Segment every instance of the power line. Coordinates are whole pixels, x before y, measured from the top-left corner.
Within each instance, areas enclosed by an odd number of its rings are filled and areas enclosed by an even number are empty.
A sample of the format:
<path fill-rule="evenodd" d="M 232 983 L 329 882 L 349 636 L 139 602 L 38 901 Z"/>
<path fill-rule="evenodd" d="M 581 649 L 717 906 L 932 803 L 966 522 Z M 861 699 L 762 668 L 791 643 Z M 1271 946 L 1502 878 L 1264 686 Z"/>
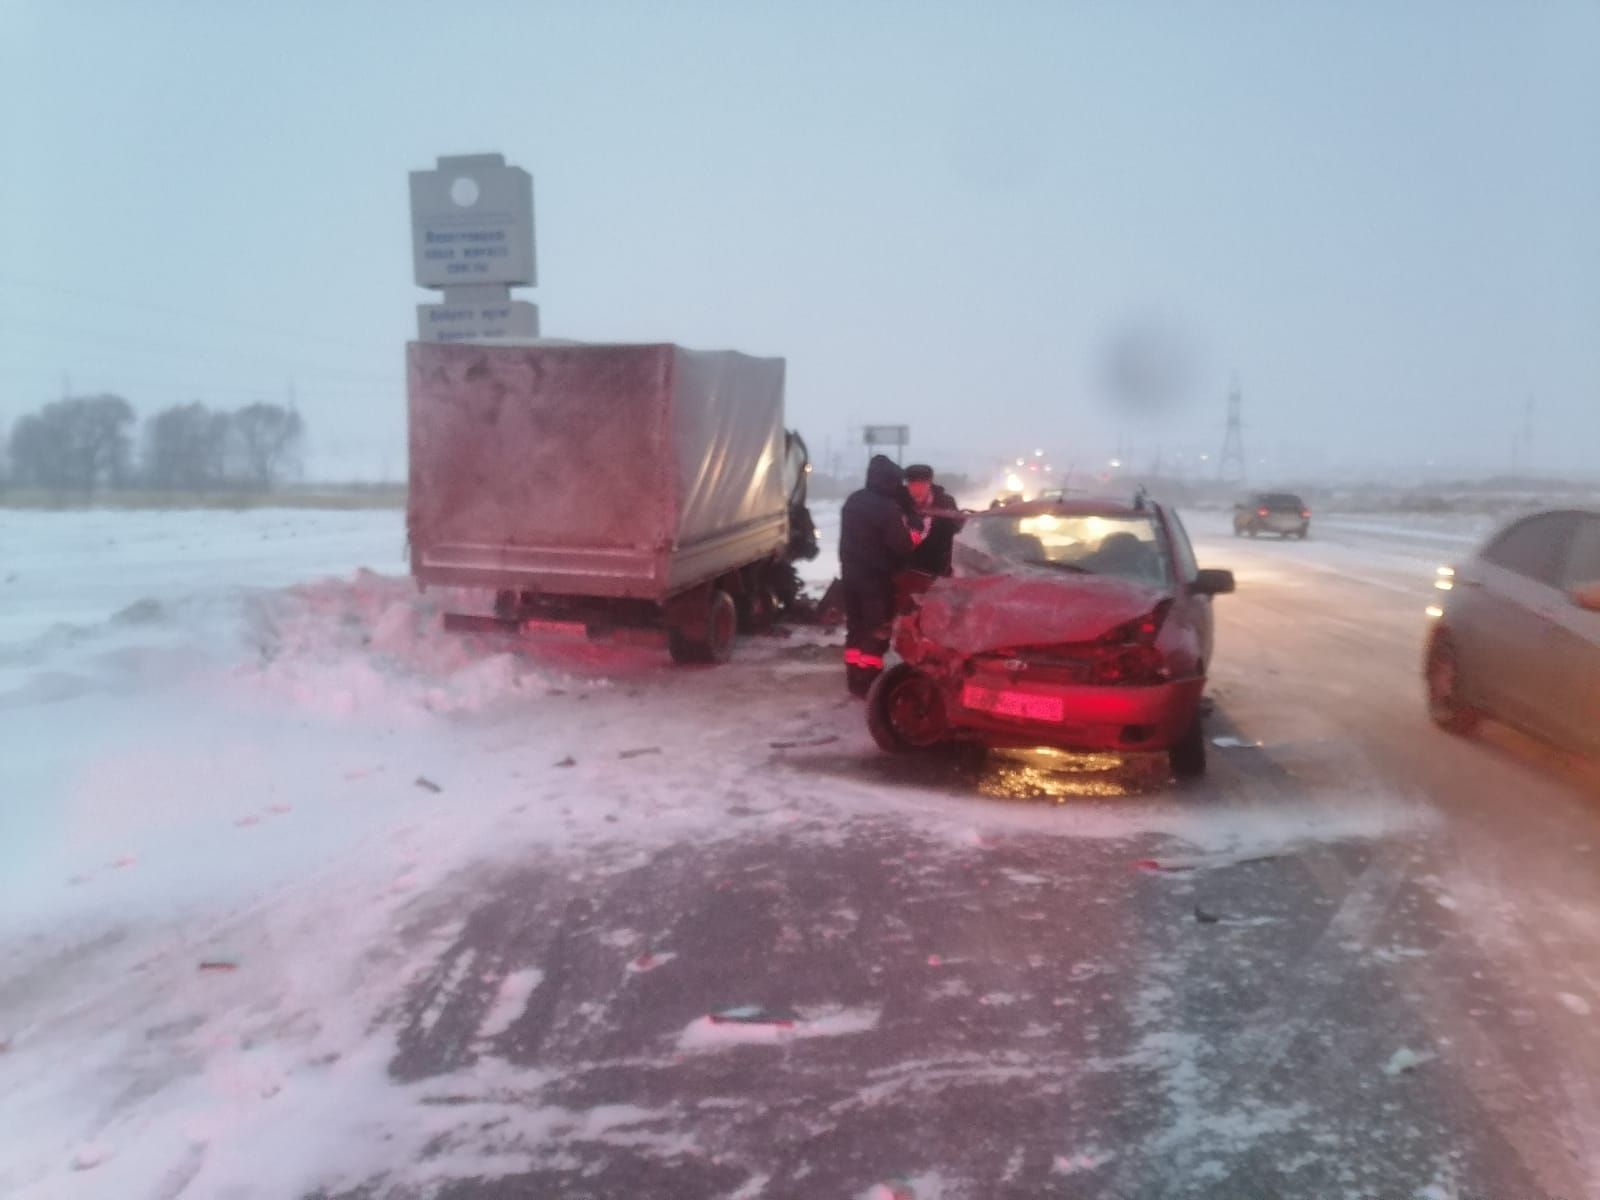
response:
<path fill-rule="evenodd" d="M 154 379 L 147 376 L 127 376 L 119 371 L 104 369 L 96 375 L 115 378 L 117 387 L 134 386 L 190 395 L 209 394 L 247 395 L 264 399 L 282 385 L 276 380 L 255 385 L 242 385 L 236 380 L 225 383 L 188 380 Z M 403 390 L 400 381 L 390 385 L 371 383 L 335 383 L 319 388 L 320 393 L 328 395 L 347 395 L 351 394 L 399 396 Z M 43 379 L 57 371 L 55 363 L 43 366 L 8 365 L 0 361 L 0 373 Z M 70 390 L 70 377 L 62 374 L 63 388 Z"/>
<path fill-rule="evenodd" d="M 227 325 L 251 329 L 281 337 L 316 341 L 365 352 L 371 349 L 354 342 L 322 333 L 289 329 L 231 316 L 190 311 L 153 303 L 145 299 L 117 296 L 0 275 L 0 286 L 13 287 L 28 291 L 45 292 L 70 298 L 114 305 L 120 308 L 132 309 L 204 323 Z"/>
<path fill-rule="evenodd" d="M 203 343 L 154 341 L 140 336 L 74 326 L 59 326 L 0 311 L 0 317 L 8 329 L 28 331 L 33 337 L 80 344 L 82 339 L 93 339 L 88 352 L 101 345 L 120 345 L 135 353 L 187 357 L 225 357 L 267 366 L 277 373 L 287 370 L 299 373 L 313 373 L 334 377 L 389 382 L 398 378 L 333 366 L 315 364 L 277 354 L 263 354 L 222 349 Z"/>

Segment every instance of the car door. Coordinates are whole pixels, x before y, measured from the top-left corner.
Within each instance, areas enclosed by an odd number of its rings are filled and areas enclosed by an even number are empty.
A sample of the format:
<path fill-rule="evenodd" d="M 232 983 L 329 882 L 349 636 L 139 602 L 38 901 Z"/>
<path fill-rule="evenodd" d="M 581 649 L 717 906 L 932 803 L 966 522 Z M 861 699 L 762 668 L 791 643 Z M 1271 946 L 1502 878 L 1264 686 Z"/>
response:
<path fill-rule="evenodd" d="M 1600 752 L 1600 612 L 1585 607 L 1576 601 L 1575 592 L 1600 582 L 1600 514 L 1581 514 L 1569 540 L 1559 580 L 1566 602 L 1560 606 L 1549 630 L 1550 651 L 1545 666 L 1547 685 L 1541 694 L 1547 699 L 1542 716 L 1555 737 L 1564 744 L 1593 753 Z"/>
<path fill-rule="evenodd" d="M 1489 543 L 1480 556 L 1457 574 L 1454 587 L 1463 594 L 1452 601 L 1448 615 L 1468 696 L 1508 722 L 1537 729 L 1545 724 L 1546 699 L 1539 694 L 1548 683 L 1547 664 L 1553 623 L 1559 619 L 1561 609 L 1570 602 L 1559 584 L 1567 546 L 1578 518 L 1574 512 L 1544 513 L 1513 524 Z"/>
<path fill-rule="evenodd" d="M 1202 674 L 1208 669 L 1214 647 L 1214 623 L 1211 597 L 1193 594 L 1191 587 L 1198 577 L 1198 566 L 1191 542 L 1177 512 L 1164 508 L 1163 513 L 1176 587 L 1173 612 L 1168 616 L 1191 633 L 1198 661 L 1193 665 Z"/>

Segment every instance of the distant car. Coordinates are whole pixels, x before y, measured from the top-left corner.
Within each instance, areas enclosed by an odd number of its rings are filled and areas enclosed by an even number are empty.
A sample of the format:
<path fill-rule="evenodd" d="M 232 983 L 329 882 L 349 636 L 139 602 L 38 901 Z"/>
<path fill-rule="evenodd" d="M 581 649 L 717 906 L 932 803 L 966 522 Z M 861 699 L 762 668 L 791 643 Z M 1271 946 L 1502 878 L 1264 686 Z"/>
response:
<path fill-rule="evenodd" d="M 1308 536 L 1311 514 L 1310 509 L 1298 495 L 1282 492 L 1265 492 L 1256 494 L 1235 506 L 1234 521 L 1234 535 L 1255 537 L 1262 533 L 1274 533 L 1286 538 L 1291 536 L 1304 539 Z"/>
<path fill-rule="evenodd" d="M 1199 569 L 1188 537 L 1175 510 L 1140 498 L 1133 502 L 1071 500 L 1023 502 L 969 519 L 955 543 L 955 577 L 933 581 L 896 621 L 894 646 L 902 660 L 879 677 L 868 699 L 868 726 L 880 748 L 904 753 L 958 740 L 1014 749 L 1047 746 L 1076 751 L 1166 752 L 1175 776 L 1197 778 L 1207 767 L 1200 707 L 1213 647 L 1212 597 L 1235 590 L 1232 572 Z"/>
<path fill-rule="evenodd" d="M 1436 585 L 1442 596 L 1428 614 L 1435 619 L 1426 645 L 1425 675 L 1430 713 L 1439 725 L 1452 732 L 1469 735 L 1485 715 L 1543 738 L 1590 755 L 1600 754 L 1600 509 L 1548 511 L 1518 520 L 1494 536 L 1475 557 L 1458 567 L 1441 567 Z"/>

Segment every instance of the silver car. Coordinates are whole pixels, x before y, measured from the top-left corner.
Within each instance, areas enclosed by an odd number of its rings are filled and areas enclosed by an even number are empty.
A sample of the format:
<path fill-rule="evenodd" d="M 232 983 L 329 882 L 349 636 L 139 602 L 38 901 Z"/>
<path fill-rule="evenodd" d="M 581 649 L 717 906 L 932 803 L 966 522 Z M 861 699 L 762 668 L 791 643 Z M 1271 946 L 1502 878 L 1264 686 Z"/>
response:
<path fill-rule="evenodd" d="M 1256 537 L 1263 533 L 1275 534 L 1283 538 L 1296 537 L 1303 540 L 1308 536 L 1311 512 L 1299 495 L 1285 492 L 1259 492 L 1234 507 L 1234 535 Z"/>
<path fill-rule="evenodd" d="M 1425 670 L 1430 713 L 1439 726 L 1467 735 L 1487 715 L 1530 733 L 1590 755 L 1600 754 L 1600 509 L 1548 511 L 1520 519 L 1494 536 L 1473 559 L 1455 568 L 1439 568 L 1439 602 L 1428 610 L 1434 621 L 1428 640 Z"/>

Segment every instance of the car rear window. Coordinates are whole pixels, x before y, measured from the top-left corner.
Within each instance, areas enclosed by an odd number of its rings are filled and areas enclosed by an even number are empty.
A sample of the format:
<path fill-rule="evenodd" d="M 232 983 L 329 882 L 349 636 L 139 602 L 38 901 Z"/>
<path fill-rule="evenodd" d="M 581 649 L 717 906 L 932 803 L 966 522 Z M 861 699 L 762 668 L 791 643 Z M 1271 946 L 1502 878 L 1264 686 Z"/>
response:
<path fill-rule="evenodd" d="M 1579 517 L 1573 513 L 1555 513 L 1531 517 L 1512 526 L 1491 542 L 1482 556 L 1491 563 L 1529 578 L 1554 586 L 1559 582 L 1564 555 L 1570 534 Z"/>
<path fill-rule="evenodd" d="M 1269 493 L 1262 497 L 1262 504 L 1273 509 L 1293 509 L 1297 511 L 1304 507 L 1302 500 L 1297 495 L 1286 493 Z"/>
<path fill-rule="evenodd" d="M 1572 537 L 1561 582 L 1565 587 L 1575 587 L 1600 582 L 1600 516 L 1584 516 Z"/>

